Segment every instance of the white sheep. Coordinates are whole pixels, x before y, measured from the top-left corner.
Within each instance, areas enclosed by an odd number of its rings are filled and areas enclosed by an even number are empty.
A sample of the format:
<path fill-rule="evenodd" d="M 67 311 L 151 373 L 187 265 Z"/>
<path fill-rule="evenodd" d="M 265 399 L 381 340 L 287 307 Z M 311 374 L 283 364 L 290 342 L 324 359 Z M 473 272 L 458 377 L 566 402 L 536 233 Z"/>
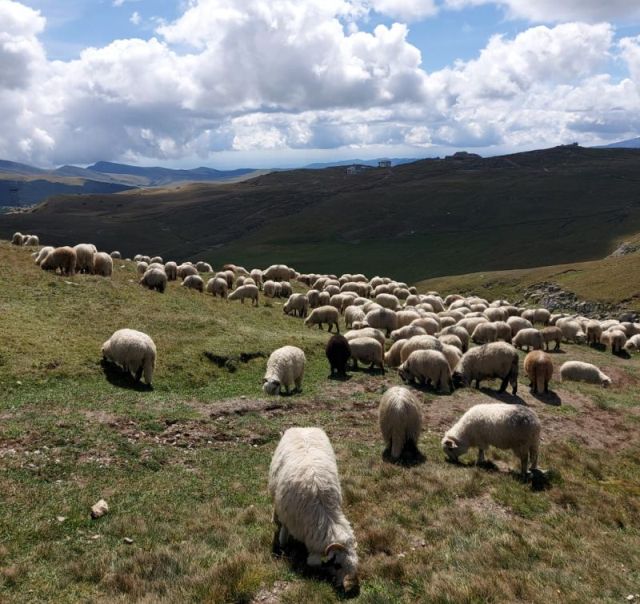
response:
<path fill-rule="evenodd" d="M 612 328 L 602 333 L 600 340 L 602 345 L 609 346 L 613 354 L 619 354 L 623 350 L 627 340 L 625 332 L 617 328 Z"/>
<path fill-rule="evenodd" d="M 408 339 L 406 343 L 403 347 L 400 353 L 402 362 L 405 362 L 411 353 L 417 350 L 434 350 L 442 352 L 443 348 L 443 344 L 436 337 L 427 335 L 419 335 Z"/>
<path fill-rule="evenodd" d="M 122 259 L 122 256 L 120 252 L 116 250 L 115 250 L 111 252 L 110 255 L 114 260 L 117 259 Z"/>
<path fill-rule="evenodd" d="M 143 261 L 139 261 L 136 266 L 136 270 L 139 275 L 144 275 L 144 274 L 147 270 L 149 268 L 149 264 L 148 263 Z"/>
<path fill-rule="evenodd" d="M 449 335 L 453 335 L 457 336 L 460 340 L 462 344 L 462 349 L 463 353 L 467 351 L 469 347 L 470 336 L 467 330 L 457 325 L 443 327 L 438 336 Z"/>
<path fill-rule="evenodd" d="M 98 276 L 109 277 L 113 274 L 113 261 L 112 257 L 108 254 L 104 252 L 99 252 L 94 255 L 92 272 Z"/>
<path fill-rule="evenodd" d="M 586 342 L 587 337 L 578 321 L 572 320 L 564 320 L 560 319 L 556 324 L 561 330 L 563 338 L 567 341 L 582 344 Z"/>
<path fill-rule="evenodd" d="M 453 374 L 454 385 L 466 387 L 471 385 L 474 380 L 476 384 L 476 388 L 480 389 L 480 382 L 485 379 L 498 378 L 502 380 L 499 392 L 505 392 L 508 383 L 512 385 L 513 396 L 517 394 L 517 382 L 519 367 L 519 361 L 518 354 L 514 347 L 504 342 L 493 342 L 467 351 L 463 356 Z"/>
<path fill-rule="evenodd" d="M 522 318 L 529 320 L 532 324 L 541 323 L 546 326 L 550 323 L 551 313 L 547 309 L 543 308 L 538 308 L 536 309 L 532 309 L 524 310 L 521 314 Z"/>
<path fill-rule="evenodd" d="M 13 234 L 13 236 L 11 241 L 11 245 L 22 246 L 27 236 L 22 235 L 19 231 Z"/>
<path fill-rule="evenodd" d="M 410 354 L 406 360 L 401 364 L 398 370 L 399 375 L 402 380 L 408 383 L 413 383 L 417 380 L 420 385 L 433 386 L 436 390 L 440 390 L 446 393 L 451 393 L 453 386 L 451 376 L 451 368 L 446 358 L 442 352 L 431 350 L 416 350 Z"/>
<path fill-rule="evenodd" d="M 204 261 L 198 261 L 196 264 L 196 268 L 199 272 L 203 273 L 207 273 L 214 272 L 212 266 L 208 263 Z"/>
<path fill-rule="evenodd" d="M 40 265 L 46 256 L 55 249 L 54 247 L 50 246 L 45 246 L 40 249 L 37 253 L 35 257 L 35 264 Z"/>
<path fill-rule="evenodd" d="M 483 344 L 497 341 L 497 327 L 495 323 L 479 323 L 473 331 L 471 335 L 472 341 L 477 344 Z"/>
<path fill-rule="evenodd" d="M 145 272 L 139 282 L 143 286 L 151 290 L 156 290 L 161 293 L 165 292 L 167 284 L 167 274 L 161 269 L 153 268 Z"/>
<path fill-rule="evenodd" d="M 589 320 L 586 325 L 586 329 L 587 343 L 590 345 L 596 345 L 600 343 L 600 339 L 602 335 L 603 331 L 599 321 L 595 320 Z"/>
<path fill-rule="evenodd" d="M 259 269 L 252 269 L 250 272 L 250 277 L 253 278 L 255 283 L 259 288 L 261 291 L 263 288 L 263 283 L 264 281 L 263 276 L 263 272 Z"/>
<path fill-rule="evenodd" d="M 356 338 L 363 337 L 371 337 L 377 340 L 384 348 L 385 342 L 385 337 L 383 333 L 379 330 L 374 328 L 368 327 L 363 328 L 355 329 L 349 331 L 345 334 L 345 338 L 350 341 Z"/>
<path fill-rule="evenodd" d="M 198 275 L 187 275 L 184 279 L 181 285 L 188 289 L 194 289 L 202 293 L 204 290 L 204 282 L 202 278 Z"/>
<path fill-rule="evenodd" d="M 409 389 L 399 386 L 390 387 L 383 395 L 378 408 L 379 423 L 382 436 L 386 446 L 386 451 L 392 459 L 398 460 L 405 451 L 416 451 L 421 431 L 421 414 L 419 400 Z"/>
<path fill-rule="evenodd" d="M 53 249 L 40 263 L 41 270 L 53 271 L 60 270 L 61 275 L 73 276 L 75 273 L 77 261 L 75 249 L 68 246 L 64 246 Z"/>
<path fill-rule="evenodd" d="M 391 332 L 390 339 L 395 342 L 395 341 L 403 339 L 408 339 L 414 336 L 424 335 L 428 335 L 425 329 L 417 325 L 407 325 Z"/>
<path fill-rule="evenodd" d="M 268 360 L 265 374 L 263 380 L 263 388 L 264 392 L 270 395 L 280 394 L 283 387 L 288 395 L 292 386 L 295 386 L 295 391 L 300 391 L 304 374 L 306 359 L 304 352 L 300 348 L 293 346 L 284 346 L 272 352 Z"/>
<path fill-rule="evenodd" d="M 562 381 L 575 381 L 601 385 L 607 388 L 611 383 L 611 379 L 606 375 L 595 365 L 578 361 L 566 361 L 560 368 L 560 373 Z"/>
<path fill-rule="evenodd" d="M 274 504 L 273 520 L 276 526 L 274 544 L 284 549 L 290 536 L 304 544 L 308 553 L 307 562 L 309 566 L 320 566 L 324 561 L 334 576 L 334 583 L 348 593 L 358 589 L 358 567 L 357 544 L 352 528 L 342 510 L 342 495 L 335 456 L 330 442 L 325 432 L 319 428 L 304 428 L 297 427 L 286 430 L 275 451 L 270 465 L 268 489 Z"/>
<path fill-rule="evenodd" d="M 169 281 L 173 281 L 177 280 L 177 265 L 175 261 L 170 261 L 164 264 L 164 269 L 166 274 Z"/>
<path fill-rule="evenodd" d="M 102 354 L 104 359 L 120 366 L 125 371 L 133 374 L 138 382 L 143 374 L 146 384 L 151 385 L 156 361 L 156 347 L 153 341 L 147 334 L 131 329 L 119 329 L 102 345 Z"/>
<path fill-rule="evenodd" d="M 350 305 L 345 309 L 344 314 L 345 324 L 347 329 L 351 329 L 354 322 L 359 321 L 365 321 L 365 313 L 363 309 L 359 306 L 354 305 Z"/>
<path fill-rule="evenodd" d="M 208 280 L 206 286 L 206 292 L 211 294 L 215 297 L 219 296 L 222 298 L 227 298 L 228 292 L 228 288 L 226 280 L 219 277 L 215 277 Z"/>
<path fill-rule="evenodd" d="M 640 349 L 640 335 L 637 334 L 630 337 L 627 341 L 624 346 L 624 350 L 629 353 L 638 352 Z"/>
<path fill-rule="evenodd" d="M 328 305 L 315 308 L 304 321 L 304 325 L 311 327 L 314 325 L 318 325 L 321 331 L 325 322 L 328 326 L 328 331 L 331 332 L 334 325 L 338 334 L 340 332 L 339 325 L 339 312 L 335 307 Z"/>
<path fill-rule="evenodd" d="M 369 337 L 360 337 L 348 340 L 351 353 L 351 357 L 353 362 L 353 369 L 357 371 L 358 365 L 358 361 L 369 365 L 369 369 L 373 369 L 377 366 L 384 372 L 384 347 L 376 339 Z"/>
<path fill-rule="evenodd" d="M 259 305 L 259 288 L 255 285 L 247 284 L 249 285 L 244 285 L 238 288 L 230 294 L 228 296 L 228 300 L 232 301 L 235 300 L 240 300 L 243 305 L 245 299 L 250 299 L 255 307 Z"/>
<path fill-rule="evenodd" d="M 407 340 L 399 340 L 394 342 L 387 352 L 385 353 L 384 358 L 385 365 L 390 366 L 388 367 L 396 368 L 400 366 L 402 362 L 401 359 L 401 351 L 403 347 Z"/>
<path fill-rule="evenodd" d="M 23 240 L 23 245 L 26 246 L 31 246 L 35 247 L 39 246 L 39 237 L 35 235 L 28 235 L 24 241 Z"/>
<path fill-rule="evenodd" d="M 309 304 L 307 297 L 303 294 L 297 293 L 291 295 L 283 307 L 283 312 L 288 315 L 294 314 L 294 316 L 305 317 L 307 316 Z"/>
<path fill-rule="evenodd" d="M 76 272 L 83 273 L 93 273 L 93 262 L 94 256 L 97 252 L 97 248 L 92 244 L 78 244 L 73 247 L 76 253 Z"/>
<path fill-rule="evenodd" d="M 538 350 L 542 350 L 544 347 L 544 338 L 542 332 L 535 328 L 526 328 L 518 331 L 513 338 L 513 345 L 519 349 L 526 349 L 527 352 L 531 349 Z"/>
<path fill-rule="evenodd" d="M 390 333 L 398 328 L 397 317 L 396 313 L 392 310 L 385 308 L 376 308 L 367 312 L 365 320 L 368 325 L 374 328 L 379 329 L 385 333 L 387 337 L 391 334 Z"/>
<path fill-rule="evenodd" d="M 176 272 L 177 278 L 184 280 L 187 277 L 193 275 L 198 275 L 198 271 L 195 266 L 189 263 L 183 263 L 177 267 Z"/>
<path fill-rule="evenodd" d="M 529 463 L 531 470 L 537 469 L 541 424 L 535 412 L 526 406 L 501 403 L 486 403 L 475 405 L 465 412 L 452 428 L 447 431 L 442 440 L 442 447 L 449 459 L 456 461 L 472 447 L 478 447 L 477 464 L 484 463 L 486 450 L 491 446 L 505 450 L 512 450 L 521 460 L 521 477 L 526 480 Z"/>

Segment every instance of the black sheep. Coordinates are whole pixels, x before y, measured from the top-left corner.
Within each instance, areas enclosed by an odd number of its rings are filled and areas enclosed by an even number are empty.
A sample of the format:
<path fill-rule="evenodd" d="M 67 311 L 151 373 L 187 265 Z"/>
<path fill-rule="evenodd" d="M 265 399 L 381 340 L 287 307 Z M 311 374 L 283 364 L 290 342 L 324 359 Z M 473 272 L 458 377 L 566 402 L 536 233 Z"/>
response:
<path fill-rule="evenodd" d="M 339 334 L 334 334 L 329 340 L 326 347 L 326 355 L 331 367 L 331 376 L 336 372 L 341 376 L 345 377 L 347 363 L 351 355 L 349 344 L 346 338 Z"/>

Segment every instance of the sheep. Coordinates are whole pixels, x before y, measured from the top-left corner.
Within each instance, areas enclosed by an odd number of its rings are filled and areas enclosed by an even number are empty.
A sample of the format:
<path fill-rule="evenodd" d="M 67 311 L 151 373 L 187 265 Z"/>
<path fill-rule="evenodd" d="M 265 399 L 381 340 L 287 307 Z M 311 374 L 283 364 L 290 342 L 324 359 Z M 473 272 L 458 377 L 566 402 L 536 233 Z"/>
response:
<path fill-rule="evenodd" d="M 24 246 L 35 247 L 39 246 L 39 237 L 35 235 L 29 235 L 24 239 L 23 244 Z"/>
<path fill-rule="evenodd" d="M 425 329 L 416 325 L 408 325 L 393 331 L 390 335 L 391 340 L 395 342 L 396 341 L 402 339 L 408 339 L 414 336 L 423 335 L 428 335 Z"/>
<path fill-rule="evenodd" d="M 546 353 L 540 350 L 535 350 L 528 353 L 524 360 L 524 370 L 530 380 L 530 387 L 534 393 L 539 394 L 548 393 L 548 386 L 553 374 L 553 364 L 550 356 Z"/>
<path fill-rule="evenodd" d="M 493 322 L 500 321 L 505 322 L 509 316 L 507 311 L 502 307 L 488 307 L 483 312 L 484 316 Z"/>
<path fill-rule="evenodd" d="M 300 348 L 293 346 L 284 346 L 273 351 L 269 357 L 263 381 L 263 391 L 270 395 L 280 394 L 284 387 L 286 394 L 290 394 L 291 387 L 294 386 L 296 391 L 301 391 L 301 386 L 305 368 L 306 360 L 305 354 Z"/>
<path fill-rule="evenodd" d="M 566 361 L 560 368 L 560 373 L 562 381 L 576 381 L 597 384 L 607 387 L 611 384 L 611 379 L 606 375 L 595 365 L 578 361 Z"/>
<path fill-rule="evenodd" d="M 92 244 L 77 244 L 74 248 L 76 255 L 76 272 L 82 273 L 85 272 L 91 274 L 93 271 L 93 262 L 94 256 L 97 251 L 96 247 Z"/>
<path fill-rule="evenodd" d="M 559 320 L 556 325 L 561 329 L 563 339 L 580 344 L 586 343 L 586 335 L 582 329 L 581 325 L 576 320 Z"/>
<path fill-rule="evenodd" d="M 627 341 L 624 346 L 624 350 L 628 353 L 638 352 L 640 349 L 640 335 L 637 334 L 630 337 Z"/>
<path fill-rule="evenodd" d="M 104 359 L 121 366 L 124 371 L 134 374 L 136 382 L 140 380 L 143 374 L 146 383 L 151 386 L 156 360 L 156 347 L 152 339 L 147 334 L 131 329 L 119 329 L 102 345 L 102 354 Z"/>
<path fill-rule="evenodd" d="M 439 341 L 441 341 L 443 345 L 448 345 L 453 346 L 457 348 L 463 353 L 463 346 L 462 342 L 459 337 L 454 334 L 446 334 L 437 336 Z"/>
<path fill-rule="evenodd" d="M 320 302 L 320 291 L 313 289 L 309 289 L 306 294 L 309 302 L 309 307 L 312 309 L 316 308 L 321 305 Z"/>
<path fill-rule="evenodd" d="M 352 528 L 342 510 L 342 496 L 335 455 L 326 433 L 320 428 L 305 428 L 296 427 L 287 429 L 278 444 L 270 464 L 268 488 L 274 504 L 273 521 L 276 527 L 274 538 L 274 548 L 284 548 L 290 536 L 304 544 L 308 553 L 307 562 L 309 566 L 319 566 L 325 561 L 334 577 L 334 584 L 348 593 L 357 592 L 359 584 L 357 575 L 358 567 L 357 544 Z"/>
<path fill-rule="evenodd" d="M 560 349 L 562 337 L 562 333 L 561 329 L 553 325 L 549 325 L 551 326 L 544 327 L 541 331 L 546 351 L 549 351 L 549 346 L 550 342 L 555 342 L 554 351 L 559 351 Z"/>
<path fill-rule="evenodd" d="M 351 329 L 355 321 L 365 321 L 365 313 L 363 309 L 359 306 L 351 305 L 346 308 L 344 314 L 345 324 L 347 329 Z"/>
<path fill-rule="evenodd" d="M 377 308 L 366 313 L 365 322 L 370 326 L 385 332 L 386 336 L 388 337 L 392 331 L 396 330 L 398 326 L 396 313 L 394 311 L 384 308 Z"/>
<path fill-rule="evenodd" d="M 529 349 L 540 350 L 544 348 L 544 339 L 542 334 L 537 328 L 527 328 L 519 331 L 518 332 L 513 339 L 513 345 L 519 349 L 524 349 L 526 346 L 526 351 L 529 351 Z"/>
<path fill-rule="evenodd" d="M 283 281 L 288 281 L 291 277 L 291 269 L 285 265 L 282 264 L 278 265 L 272 265 L 263 271 L 263 280 L 270 280 L 278 282 Z"/>
<path fill-rule="evenodd" d="M 470 336 L 473 333 L 477 326 L 483 323 L 489 323 L 488 319 L 482 316 L 480 317 L 471 317 L 463 319 L 457 323 L 457 325 L 467 330 Z"/>
<path fill-rule="evenodd" d="M 151 258 L 149 264 L 153 264 L 155 263 L 164 265 L 164 262 L 162 257 L 158 256 L 155 256 Z"/>
<path fill-rule="evenodd" d="M 194 289 L 202 293 L 204 290 L 204 282 L 202 278 L 198 275 L 187 275 L 184 279 L 181 285 L 188 289 Z"/>
<path fill-rule="evenodd" d="M 170 261 L 164 264 L 164 268 L 168 281 L 176 281 L 178 276 L 177 271 L 177 263 L 173 261 Z"/>
<path fill-rule="evenodd" d="M 383 440 L 386 446 L 385 453 L 390 455 L 391 459 L 398 460 L 404 452 L 416 452 L 421 430 L 421 414 L 419 401 L 412 391 L 402 386 L 395 386 L 390 388 L 383 394 L 378 407 L 379 424 Z"/>
<path fill-rule="evenodd" d="M 230 294 L 229 294 L 227 299 L 231 301 L 234 300 L 240 300 L 243 305 L 244 303 L 244 299 L 248 298 L 252 301 L 253 305 L 257 307 L 259 304 L 259 290 L 257 286 L 249 284 L 250 285 L 244 285 L 238 288 Z"/>
<path fill-rule="evenodd" d="M 321 291 L 318 296 L 318 305 L 316 308 L 321 306 L 325 306 L 329 305 L 330 301 L 330 296 L 329 292 Z"/>
<path fill-rule="evenodd" d="M 166 289 L 167 283 L 167 274 L 162 270 L 157 268 L 153 268 L 146 271 L 138 283 L 151 290 L 155 290 L 163 294 Z"/>
<path fill-rule="evenodd" d="M 494 342 L 466 351 L 452 375 L 455 386 L 469 387 L 472 382 L 476 381 L 476 388 L 480 389 L 480 381 L 485 379 L 498 378 L 502 380 L 499 392 L 504 392 L 509 382 L 512 386 L 512 392 L 515 396 L 517 392 L 518 364 L 518 354 L 514 347 L 504 342 Z"/>
<path fill-rule="evenodd" d="M 526 480 L 529 463 L 531 471 L 537 469 L 541 424 L 535 412 L 526 406 L 501 403 L 485 403 L 475 405 L 465 412 L 459 420 L 447 431 L 442 440 L 442 448 L 449 459 L 455 462 L 472 447 L 478 447 L 477 463 L 482 464 L 485 459 L 485 451 L 491 446 L 505 450 L 511 450 L 520 458 L 522 479 Z"/>
<path fill-rule="evenodd" d="M 432 384 L 437 390 L 441 390 L 449 394 L 453 388 L 450 365 L 442 352 L 431 350 L 416 350 L 410 354 L 406 360 L 401 364 L 398 370 L 399 375 L 402 380 L 408 383 L 412 383 L 416 380 L 422 385 L 428 386 Z"/>
<path fill-rule="evenodd" d="M 349 341 L 343 336 L 339 334 L 334 334 L 329 340 L 326 346 L 325 351 L 326 356 L 330 364 L 331 372 L 331 376 L 335 372 L 339 375 L 345 377 L 346 375 L 347 362 L 351 356 Z"/>
<path fill-rule="evenodd" d="M 116 250 L 115 250 L 110 253 L 111 258 L 115 260 L 118 259 L 118 260 L 123 258 L 120 252 Z"/>
<path fill-rule="evenodd" d="M 394 311 L 400 309 L 400 303 L 397 297 L 392 294 L 383 293 L 376 295 L 374 299 L 376 303 L 383 307 Z"/>
<path fill-rule="evenodd" d="M 339 311 L 332 306 L 326 305 L 314 309 L 304 321 L 304 325 L 311 327 L 317 324 L 322 331 L 324 322 L 328 324 L 328 331 L 331 332 L 333 326 L 335 325 L 337 333 L 340 333 L 339 324 Z"/>
<path fill-rule="evenodd" d="M 460 340 L 462 344 L 462 351 L 463 353 L 467 351 L 469 347 L 470 336 L 467 330 L 457 325 L 453 325 L 451 326 L 447 326 L 442 329 L 438 335 L 438 336 L 449 335 L 453 335 L 457 336 Z"/>
<path fill-rule="evenodd" d="M 268 280 L 263 283 L 263 295 L 268 298 L 274 298 L 279 296 L 280 292 L 280 284 L 275 282 L 276 281 Z"/>
<path fill-rule="evenodd" d="M 226 280 L 219 277 L 215 277 L 208 280 L 205 289 L 206 292 L 211 294 L 215 297 L 219 296 L 222 298 L 227 298 L 228 292 L 228 288 Z"/>
<path fill-rule="evenodd" d="M 138 262 L 136 266 L 136 270 L 138 274 L 142 275 L 146 272 L 149 267 L 148 263 L 141 261 L 139 262 Z"/>
<path fill-rule="evenodd" d="M 530 309 L 526 310 L 521 313 L 521 317 L 530 321 L 532 324 L 541 323 L 546 326 L 550 323 L 551 313 L 547 309 L 543 308 L 538 308 L 536 309 Z"/>
<path fill-rule="evenodd" d="M 401 362 L 405 362 L 411 353 L 417 350 L 436 350 L 440 352 L 443 350 L 443 345 L 436 337 L 427 335 L 420 335 L 408 339 L 400 352 Z"/>
<path fill-rule="evenodd" d="M 112 257 L 108 254 L 104 252 L 99 252 L 94 255 L 94 260 L 92 272 L 97 275 L 105 277 L 110 277 L 113 272 L 113 261 Z"/>
<path fill-rule="evenodd" d="M 293 293 L 292 287 L 290 283 L 288 281 L 284 281 L 278 284 L 280 285 L 279 297 L 286 298 L 290 297 Z"/>
<path fill-rule="evenodd" d="M 390 366 L 388 367 L 396 368 L 401 365 L 401 351 L 403 347 L 407 340 L 399 340 L 395 341 L 386 353 L 385 352 L 384 359 L 385 365 Z"/>
<path fill-rule="evenodd" d="M 422 317 L 412 321 L 409 325 L 414 325 L 420 327 L 424 329 L 428 335 L 434 335 L 440 330 L 441 326 L 440 321 L 432 317 Z"/>
<path fill-rule="evenodd" d="M 417 310 L 404 308 L 406 309 L 396 312 L 397 324 L 398 329 L 411 324 L 413 321 L 421 319 L 421 315 Z"/>
<path fill-rule="evenodd" d="M 472 341 L 477 344 L 483 344 L 496 341 L 497 339 L 497 329 L 495 323 L 480 323 L 473 331 L 471 335 Z"/>
<path fill-rule="evenodd" d="M 309 306 L 307 297 L 303 294 L 298 293 L 291 295 L 283 307 L 283 312 L 288 315 L 294 314 L 294 316 L 305 317 L 307 316 Z"/>
<path fill-rule="evenodd" d="M 374 328 L 368 327 L 363 328 L 350 330 L 345 334 L 345 338 L 349 341 L 359 337 L 371 337 L 377 340 L 384 348 L 385 342 L 385 337 L 383 333 L 379 330 Z"/>
<path fill-rule="evenodd" d="M 603 333 L 600 340 L 601 344 L 610 347 L 612 354 L 619 354 L 623 349 L 627 340 L 625 333 L 620 329 L 613 328 Z"/>
<path fill-rule="evenodd" d="M 259 269 L 252 269 L 250 272 L 250 277 L 253 278 L 255 283 L 259 288 L 262 292 L 263 286 L 263 274 L 261 270 Z"/>
<path fill-rule="evenodd" d="M 55 248 L 51 246 L 45 246 L 40 249 L 37 253 L 35 257 L 35 263 L 39 266 L 42 262 L 50 252 L 52 252 Z"/>
<path fill-rule="evenodd" d="M 61 275 L 73 276 L 75 273 L 77 261 L 77 256 L 74 248 L 67 246 L 55 248 L 41 261 L 40 265 L 41 269 L 54 272 L 59 268 Z"/>
<path fill-rule="evenodd" d="M 462 352 L 458 347 L 451 345 L 443 343 L 443 347 L 442 352 L 449 364 L 450 368 L 453 373 L 462 356 Z"/>
<path fill-rule="evenodd" d="M 183 263 L 177 267 L 176 272 L 177 278 L 183 280 L 187 277 L 193 275 L 198 275 L 198 270 L 192 265 L 187 263 Z"/>
<path fill-rule="evenodd" d="M 373 338 L 369 337 L 360 337 L 349 340 L 349 346 L 353 363 L 353 369 L 357 371 L 358 365 L 358 361 L 370 364 L 369 369 L 373 370 L 376 365 L 384 372 L 384 349 L 380 342 Z"/>
<path fill-rule="evenodd" d="M 17 232 L 13 234 L 13 236 L 11 242 L 12 245 L 21 246 L 23 245 L 26 236 L 24 236 L 19 232 Z"/>
<path fill-rule="evenodd" d="M 198 261 L 196 264 L 196 269 L 201 273 L 209 273 L 214 272 L 212 265 L 204 261 Z"/>

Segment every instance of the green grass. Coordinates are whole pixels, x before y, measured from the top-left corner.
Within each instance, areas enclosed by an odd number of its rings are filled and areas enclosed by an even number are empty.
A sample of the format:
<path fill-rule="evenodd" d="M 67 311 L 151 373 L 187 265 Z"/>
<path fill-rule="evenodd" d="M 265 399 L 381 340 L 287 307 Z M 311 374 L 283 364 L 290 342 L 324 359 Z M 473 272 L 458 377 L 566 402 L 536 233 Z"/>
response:
<path fill-rule="evenodd" d="M 420 446 L 427 462 L 409 469 L 382 462 L 376 411 L 381 392 L 400 381 L 393 371 L 383 376 L 358 372 L 347 382 L 330 381 L 323 349 L 327 333 L 303 328 L 301 320 L 284 316 L 278 301 L 255 308 L 213 299 L 172 284 L 163 296 L 140 288 L 132 265 L 118 262 L 112 281 L 83 275 L 67 279 L 44 273 L 34 266 L 27 250 L 0 244 L 0 387 L 3 393 L 0 403 L 0 602 L 141 602 L 246 602 L 269 594 L 283 602 L 332 602 L 339 598 L 328 583 L 295 571 L 286 561 L 271 557 L 271 508 L 267 490 L 268 465 L 282 431 L 293 425 L 319 425 L 327 431 L 336 450 L 347 514 L 354 526 L 361 558 L 362 602 L 480 602 L 619 601 L 638 590 L 640 562 L 640 456 L 637 387 L 640 377 L 639 358 L 627 360 L 583 347 L 563 346 L 565 353 L 552 355 L 556 366 L 568 358 L 592 360 L 615 378 L 613 388 L 552 383 L 563 404 L 554 407 L 530 396 L 522 377 L 520 393 L 543 421 L 542 467 L 553 470 L 552 489 L 536 493 L 515 478 L 516 459 L 505 451 L 489 454 L 498 471 L 446 464 L 439 443 L 443 431 L 472 403 L 494 400 L 487 391 L 461 390 L 450 396 L 419 393 L 424 406 L 424 428 Z M 148 332 L 158 345 L 158 361 L 153 390 L 129 388 L 107 381 L 100 363 L 100 346 L 115 329 L 126 326 Z M 243 352 L 269 352 L 288 342 L 304 348 L 309 364 L 301 395 L 269 399 L 267 408 L 260 388 L 265 359 L 239 363 L 233 373 L 210 362 L 204 352 L 235 357 Z M 110 513 L 97 521 L 89 519 L 90 506 L 103 496 L 110 504 Z"/>

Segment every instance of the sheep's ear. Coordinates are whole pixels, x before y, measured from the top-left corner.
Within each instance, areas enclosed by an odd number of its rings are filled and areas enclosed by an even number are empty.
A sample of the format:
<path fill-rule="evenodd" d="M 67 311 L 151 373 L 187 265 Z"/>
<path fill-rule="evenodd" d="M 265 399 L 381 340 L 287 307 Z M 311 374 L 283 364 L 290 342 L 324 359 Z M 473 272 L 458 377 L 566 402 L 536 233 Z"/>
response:
<path fill-rule="evenodd" d="M 332 543 L 326 547 L 324 554 L 324 559 L 328 561 L 335 556 L 338 552 L 342 551 L 346 551 L 346 547 L 342 544 L 338 543 Z"/>
<path fill-rule="evenodd" d="M 444 446 L 449 449 L 452 449 L 456 447 L 456 445 L 455 441 L 451 438 L 446 438 L 443 442 Z"/>

